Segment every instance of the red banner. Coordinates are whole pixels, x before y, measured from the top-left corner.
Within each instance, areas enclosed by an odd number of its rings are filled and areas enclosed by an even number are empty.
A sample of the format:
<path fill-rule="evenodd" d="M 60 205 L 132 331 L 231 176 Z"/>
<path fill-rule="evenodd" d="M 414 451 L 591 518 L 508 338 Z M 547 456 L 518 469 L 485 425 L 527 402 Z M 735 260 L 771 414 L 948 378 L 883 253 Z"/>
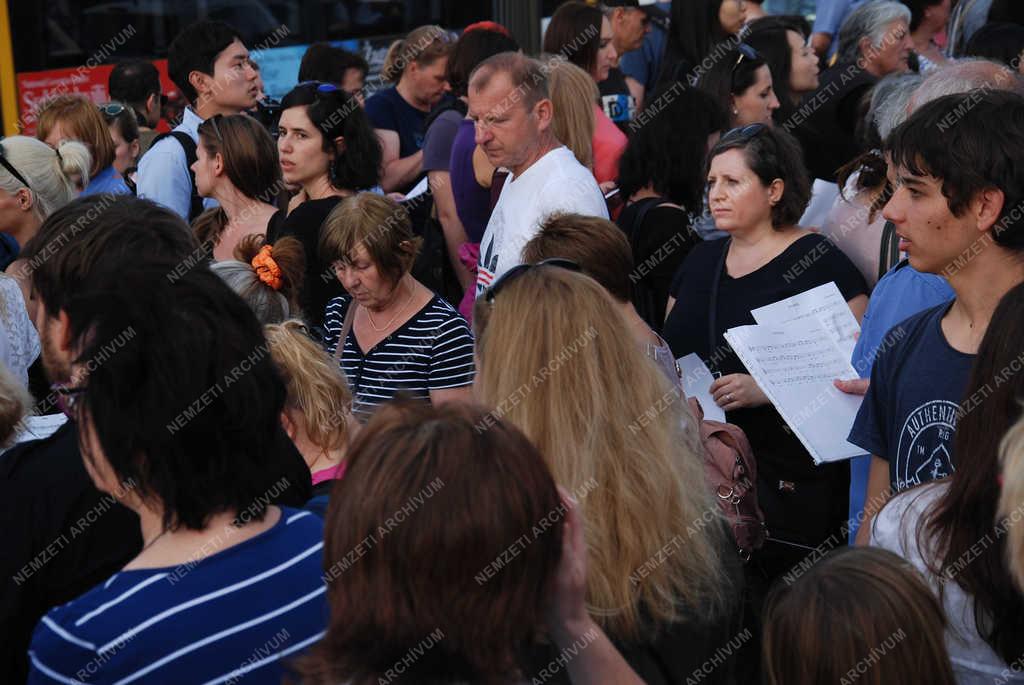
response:
<path fill-rule="evenodd" d="M 78 94 L 84 95 L 99 104 L 110 100 L 107 85 L 113 65 L 102 65 L 95 67 L 80 67 L 33 72 L 23 72 L 17 74 L 19 98 L 20 127 L 23 135 L 34 135 L 35 129 L 37 107 L 48 99 L 61 95 Z M 172 98 L 177 97 L 177 90 L 168 76 L 166 59 L 152 61 L 159 71 L 164 94 Z M 167 130 L 166 123 L 162 120 L 159 129 Z"/>

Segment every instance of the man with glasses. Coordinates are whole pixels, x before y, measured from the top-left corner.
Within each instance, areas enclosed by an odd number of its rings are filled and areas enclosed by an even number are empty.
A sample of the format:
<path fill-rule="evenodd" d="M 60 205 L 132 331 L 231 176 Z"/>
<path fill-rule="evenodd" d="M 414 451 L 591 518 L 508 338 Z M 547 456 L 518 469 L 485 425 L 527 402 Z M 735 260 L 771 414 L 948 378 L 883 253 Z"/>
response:
<path fill-rule="evenodd" d="M 161 108 L 167 97 L 163 95 L 158 71 L 150 62 L 142 60 L 132 60 L 117 64 L 111 72 L 108 83 L 109 96 L 111 101 L 124 103 L 133 110 L 139 127 L 139 155 L 144 154 L 158 135 L 156 128 L 161 117 Z"/>
<path fill-rule="evenodd" d="M 181 123 L 169 134 L 158 137 L 140 162 L 137 181 L 138 195 L 168 207 L 190 222 L 208 206 L 215 206 L 215 202 L 202 200 L 197 192 L 191 166 L 197 160 L 198 127 L 201 122 L 216 114 L 239 114 L 254 107 L 259 96 L 258 76 L 246 48 L 238 34 L 231 26 L 217 21 L 199 21 L 185 28 L 172 42 L 168 51 L 168 67 L 171 78 L 190 105 L 185 111 Z"/>

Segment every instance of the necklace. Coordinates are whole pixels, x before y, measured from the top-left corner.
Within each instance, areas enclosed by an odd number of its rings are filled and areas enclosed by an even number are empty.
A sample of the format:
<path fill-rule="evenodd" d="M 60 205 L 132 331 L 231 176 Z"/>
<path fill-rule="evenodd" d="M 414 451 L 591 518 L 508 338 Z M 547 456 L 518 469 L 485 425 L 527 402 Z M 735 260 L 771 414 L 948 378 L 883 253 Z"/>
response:
<path fill-rule="evenodd" d="M 144 544 L 143 548 L 139 552 L 139 556 L 154 544 L 171 529 L 165 528 L 156 536 L 149 542 Z"/>
<path fill-rule="evenodd" d="M 415 288 L 414 286 L 410 295 L 404 306 L 383 326 L 379 328 L 374 322 L 369 309 L 366 309 L 368 319 L 371 326 L 377 332 L 383 331 L 389 328 L 395 321 L 408 307 L 415 295 Z"/>

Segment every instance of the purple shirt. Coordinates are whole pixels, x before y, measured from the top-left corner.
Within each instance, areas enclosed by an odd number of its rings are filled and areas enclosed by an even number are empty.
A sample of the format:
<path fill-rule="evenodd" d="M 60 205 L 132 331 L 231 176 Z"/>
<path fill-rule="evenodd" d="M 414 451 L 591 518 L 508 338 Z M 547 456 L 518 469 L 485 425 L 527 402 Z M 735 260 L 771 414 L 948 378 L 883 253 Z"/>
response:
<path fill-rule="evenodd" d="M 458 215 L 466 232 L 469 242 L 477 243 L 481 241 L 491 214 L 490 189 L 480 186 L 477 182 L 473 167 L 473 154 L 476 147 L 474 122 L 465 118 L 461 123 L 451 148 L 450 167 L 450 181 Z"/>

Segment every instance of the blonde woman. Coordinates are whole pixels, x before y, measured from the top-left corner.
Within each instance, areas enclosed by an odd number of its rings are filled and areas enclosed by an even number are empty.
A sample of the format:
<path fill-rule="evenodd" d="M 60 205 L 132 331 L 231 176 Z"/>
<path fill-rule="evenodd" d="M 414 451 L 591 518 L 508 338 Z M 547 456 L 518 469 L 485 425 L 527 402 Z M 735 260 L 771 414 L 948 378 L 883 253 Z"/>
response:
<path fill-rule="evenodd" d="M 598 183 L 608 183 L 616 180 L 618 176 L 618 161 L 626 147 L 627 138 L 606 114 L 598 103 L 600 95 L 597 85 L 587 72 L 571 62 L 556 56 L 550 58 L 547 63 L 550 67 L 550 89 L 553 106 L 553 130 L 556 138 L 572 151 L 580 163 L 592 170 Z"/>
<path fill-rule="evenodd" d="M 1024 417 L 1015 423 L 1005 436 L 1000 447 L 1002 466 L 1002 486 L 998 518 L 1012 522 L 1020 522 L 1024 514 Z M 1013 525 L 1008 527 L 1007 556 L 1010 570 L 1018 587 L 1024 592 L 1024 525 Z"/>
<path fill-rule="evenodd" d="M 286 386 L 287 394 L 281 421 L 285 430 L 303 456 L 311 472 L 315 498 L 327 494 L 334 479 L 340 478 L 346 469 L 344 460 L 354 424 L 351 412 L 352 398 L 345 376 L 336 363 L 323 349 L 309 338 L 305 324 L 298 320 L 289 320 L 282 323 L 265 326 L 265 331 L 273 361 Z"/>
<path fill-rule="evenodd" d="M 733 620 L 739 586 L 731 579 L 738 570 L 734 557 L 726 554 L 726 534 L 715 503 L 704 483 L 701 448 L 694 423 L 661 371 L 644 357 L 610 296 L 594 279 L 571 270 L 572 262 L 552 260 L 535 266 L 523 265 L 497 281 L 475 304 L 478 370 L 475 388 L 480 401 L 524 431 L 546 457 L 557 482 L 576 496 L 583 514 L 589 559 L 587 602 L 592 616 L 619 646 L 627 660 L 646 682 L 683 682 L 719 647 L 740 631 Z M 727 678 L 733 663 L 726 663 L 719 675 Z"/>
<path fill-rule="evenodd" d="M 77 192 L 75 178 L 87 177 L 93 159 L 83 143 L 69 140 L 61 143 L 57 152 L 39 139 L 23 136 L 11 136 L 0 141 L 0 231 L 13 239 L 21 251 L 38 232 L 42 224 L 51 213 L 75 199 Z M 23 261 L 15 259 L 9 264 L 0 263 L 0 270 L 5 270 L 19 281 L 26 303 L 30 304 L 28 271 Z"/>
<path fill-rule="evenodd" d="M 19 426 L 31 409 L 32 399 L 23 385 L 8 372 L 3 363 L 0 363 L 0 455 L 7 448 L 17 435 Z M 0 353 L 3 352 L 4 342 L 0 338 Z"/>

